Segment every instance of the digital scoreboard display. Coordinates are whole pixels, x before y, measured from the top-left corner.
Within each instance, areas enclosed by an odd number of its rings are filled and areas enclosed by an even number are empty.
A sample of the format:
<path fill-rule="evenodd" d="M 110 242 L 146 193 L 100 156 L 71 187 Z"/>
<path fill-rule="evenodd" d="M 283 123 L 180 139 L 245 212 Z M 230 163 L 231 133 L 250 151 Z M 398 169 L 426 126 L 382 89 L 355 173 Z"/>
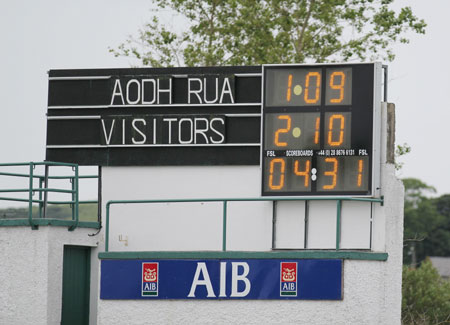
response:
<path fill-rule="evenodd" d="M 348 195 L 368 196 L 373 194 L 375 182 L 373 178 L 374 170 L 373 164 L 379 153 L 374 151 L 374 124 L 379 113 L 381 64 L 334 65 L 263 65 L 262 174 L 262 196 L 290 195 L 295 196 Z"/>

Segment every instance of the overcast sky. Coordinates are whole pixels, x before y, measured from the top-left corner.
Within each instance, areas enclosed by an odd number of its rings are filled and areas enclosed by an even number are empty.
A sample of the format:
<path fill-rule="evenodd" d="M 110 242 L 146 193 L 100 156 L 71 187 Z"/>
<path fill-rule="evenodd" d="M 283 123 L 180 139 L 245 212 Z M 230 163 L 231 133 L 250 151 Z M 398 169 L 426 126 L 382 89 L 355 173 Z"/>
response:
<path fill-rule="evenodd" d="M 46 118 L 48 82 L 47 71 L 51 69 L 66 69 L 128 67 L 134 62 L 126 58 L 116 58 L 108 52 L 108 47 L 116 47 L 146 22 L 150 16 L 151 0 L 91 0 L 65 1 L 59 0 L 23 1 L 1 0 L 0 5 L 0 62 L 1 66 L 0 89 L 1 116 L 0 121 L 0 162 L 17 162 L 40 161 L 45 160 Z M 413 151 L 401 160 L 405 164 L 399 176 L 418 178 L 437 189 L 439 195 L 450 193 L 450 149 L 448 144 L 450 139 L 450 69 L 449 64 L 450 0 L 397 0 L 399 6 L 411 5 L 416 15 L 425 19 L 428 24 L 426 36 L 410 34 L 411 44 L 395 46 L 396 60 L 389 63 L 389 101 L 397 105 L 397 144 L 409 143 Z"/>

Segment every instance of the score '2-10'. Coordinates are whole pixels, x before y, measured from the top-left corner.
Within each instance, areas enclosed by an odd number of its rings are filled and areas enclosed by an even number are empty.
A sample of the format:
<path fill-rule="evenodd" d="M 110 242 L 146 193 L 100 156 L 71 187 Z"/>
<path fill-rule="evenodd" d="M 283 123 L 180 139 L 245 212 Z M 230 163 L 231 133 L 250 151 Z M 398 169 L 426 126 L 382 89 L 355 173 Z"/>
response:
<path fill-rule="evenodd" d="M 268 115 L 267 120 L 271 125 L 278 124 L 285 124 L 274 131 L 273 144 L 266 147 L 266 149 L 272 148 L 276 149 L 285 147 L 289 148 L 297 145 L 294 143 L 288 143 L 291 136 L 294 138 L 292 142 L 301 143 L 308 148 L 301 149 L 317 149 L 320 145 L 319 141 L 320 137 L 320 117 L 318 113 L 291 113 L 293 114 Z M 326 121 L 326 141 L 325 148 L 340 147 L 347 148 L 349 144 L 350 134 L 346 134 L 351 131 L 346 122 L 349 118 L 349 113 L 328 113 L 325 115 Z M 311 125 L 305 125 L 302 128 L 294 124 L 303 119 L 307 122 L 312 121 Z M 299 142 L 300 135 L 307 140 Z M 275 115 L 277 120 L 273 121 Z"/>

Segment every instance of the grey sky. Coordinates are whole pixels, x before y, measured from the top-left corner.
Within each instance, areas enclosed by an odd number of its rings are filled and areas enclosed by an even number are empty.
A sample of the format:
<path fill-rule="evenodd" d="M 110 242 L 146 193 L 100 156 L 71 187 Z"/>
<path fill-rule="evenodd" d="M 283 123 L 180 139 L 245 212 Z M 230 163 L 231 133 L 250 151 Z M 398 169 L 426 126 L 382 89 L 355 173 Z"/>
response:
<path fill-rule="evenodd" d="M 58 69 L 129 67 L 133 62 L 125 58 L 116 58 L 108 52 L 108 46 L 115 47 L 126 39 L 127 35 L 134 34 L 149 19 L 151 0 L 123 0 L 67 1 L 55 0 L 33 1 L 14 1 L 3 0 L 0 4 L 0 38 L 2 46 L 0 53 L 1 70 L 0 87 L 1 116 L 0 121 L 0 162 L 43 161 L 45 156 L 47 88 L 47 70 Z M 394 102 L 397 108 L 397 144 L 407 142 L 412 148 L 412 152 L 401 160 L 405 164 L 400 177 L 416 177 L 437 188 L 439 194 L 450 193 L 450 156 L 448 146 L 450 127 L 450 69 L 448 65 L 450 21 L 447 16 L 450 11 L 450 0 L 410 1 L 398 0 L 398 6 L 411 5 L 416 15 L 426 20 L 429 25 L 425 36 L 411 34 L 411 44 L 395 46 L 396 60 L 389 64 L 389 101 Z"/>

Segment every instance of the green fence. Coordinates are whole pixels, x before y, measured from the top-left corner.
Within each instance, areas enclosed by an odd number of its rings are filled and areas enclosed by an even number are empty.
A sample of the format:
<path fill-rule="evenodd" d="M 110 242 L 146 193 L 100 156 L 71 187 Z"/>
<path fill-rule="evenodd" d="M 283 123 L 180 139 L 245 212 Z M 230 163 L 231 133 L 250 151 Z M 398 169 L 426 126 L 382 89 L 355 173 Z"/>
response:
<path fill-rule="evenodd" d="M 0 226 L 30 225 L 32 229 L 38 229 L 39 225 L 52 225 L 68 226 L 71 231 L 80 226 L 99 228 L 99 222 L 80 222 L 79 217 L 79 204 L 98 204 L 97 200 L 85 201 L 79 201 L 79 180 L 84 179 L 93 178 L 97 179 L 98 175 L 79 175 L 79 169 L 78 164 L 51 162 L 31 162 L 27 163 L 1 163 L 0 167 L 28 167 L 28 173 L 13 173 L 0 171 L 0 176 L 28 178 L 28 188 L 0 189 L 0 193 L 27 193 L 28 198 L 8 197 L 0 197 L 1 201 L 24 202 L 28 204 L 28 217 L 20 220 L 0 220 Z M 47 209 L 48 205 L 69 205 L 71 208 L 71 220 L 60 220 L 47 218 Z M 65 179 L 70 181 L 71 185 L 71 189 L 49 188 L 47 183 L 51 179 Z M 70 167 L 74 175 L 62 176 L 49 176 L 49 167 Z M 69 200 L 54 201 L 48 200 L 48 193 L 65 193 L 70 195 L 71 199 Z M 45 170 L 43 175 L 35 173 L 36 166 L 43 166 Z M 38 204 L 38 214 L 37 218 L 33 216 L 33 204 Z M 34 187 L 34 180 L 38 180 L 38 187 Z"/>

